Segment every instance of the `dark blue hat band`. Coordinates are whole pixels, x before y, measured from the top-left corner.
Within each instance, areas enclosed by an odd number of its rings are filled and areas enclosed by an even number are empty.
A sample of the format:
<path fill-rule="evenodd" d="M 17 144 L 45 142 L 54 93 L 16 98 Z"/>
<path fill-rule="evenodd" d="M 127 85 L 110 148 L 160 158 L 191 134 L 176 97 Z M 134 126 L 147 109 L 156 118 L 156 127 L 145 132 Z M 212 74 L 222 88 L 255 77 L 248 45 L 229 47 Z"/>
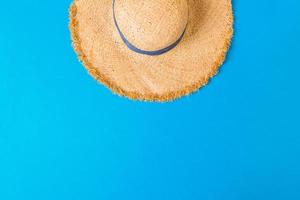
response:
<path fill-rule="evenodd" d="M 120 29 L 115 16 L 115 0 L 113 0 L 113 17 L 115 25 L 120 36 L 123 41 L 128 48 L 133 51 L 137 53 L 147 55 L 154 56 L 163 54 L 169 51 L 175 47 L 177 46 L 177 45 L 182 39 L 184 35 L 186 28 L 183 32 L 179 38 L 172 44 L 162 49 L 157 50 L 153 51 L 148 51 L 140 49 L 135 46 L 131 43 L 129 42 Z"/>

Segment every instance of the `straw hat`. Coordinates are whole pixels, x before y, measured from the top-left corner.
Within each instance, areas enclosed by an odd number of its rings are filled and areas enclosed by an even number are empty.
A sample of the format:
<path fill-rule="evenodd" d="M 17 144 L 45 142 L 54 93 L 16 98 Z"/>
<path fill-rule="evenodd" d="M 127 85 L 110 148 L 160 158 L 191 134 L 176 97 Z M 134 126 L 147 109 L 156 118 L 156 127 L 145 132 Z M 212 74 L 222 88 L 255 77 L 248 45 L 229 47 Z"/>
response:
<path fill-rule="evenodd" d="M 215 75 L 219 67 L 223 62 L 233 34 L 233 21 L 231 0 L 75 0 L 70 7 L 70 27 L 74 49 L 88 71 L 92 76 L 116 93 L 134 99 L 154 101 L 166 101 L 181 97 L 197 90 L 208 82 L 209 78 Z"/>

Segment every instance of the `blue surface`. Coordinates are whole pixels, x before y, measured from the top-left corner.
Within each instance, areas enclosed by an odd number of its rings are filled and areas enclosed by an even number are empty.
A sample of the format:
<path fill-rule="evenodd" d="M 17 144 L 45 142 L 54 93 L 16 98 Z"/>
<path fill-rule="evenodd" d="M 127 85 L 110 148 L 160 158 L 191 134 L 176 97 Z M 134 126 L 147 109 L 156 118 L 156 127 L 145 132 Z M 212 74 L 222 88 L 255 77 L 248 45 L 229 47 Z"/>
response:
<path fill-rule="evenodd" d="M 226 62 L 217 76 L 200 92 L 172 103 L 162 104 L 135 102 L 116 96 L 92 79 L 78 61 L 70 45 L 68 26 L 68 7 L 71 1 L 51 0 L 42 1 L 34 0 L 1 1 L 0 24 L 0 200 L 117 200 L 121 199 L 136 200 L 267 200 L 300 200 L 300 132 L 299 123 L 300 103 L 299 83 L 300 65 L 299 61 L 300 45 L 300 2 L 296 0 L 270 0 L 234 1 L 235 19 L 235 37 Z"/>

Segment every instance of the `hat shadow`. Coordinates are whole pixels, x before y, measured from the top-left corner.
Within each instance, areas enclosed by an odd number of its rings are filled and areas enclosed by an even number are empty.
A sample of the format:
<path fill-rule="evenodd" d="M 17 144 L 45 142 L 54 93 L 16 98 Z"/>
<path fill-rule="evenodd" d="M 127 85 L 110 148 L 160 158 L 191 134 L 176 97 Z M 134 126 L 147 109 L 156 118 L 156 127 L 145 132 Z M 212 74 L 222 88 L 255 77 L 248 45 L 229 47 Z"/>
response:
<path fill-rule="evenodd" d="M 205 0 L 188 0 L 189 6 L 189 19 L 187 32 L 188 38 L 187 36 L 185 42 L 189 42 L 193 37 L 201 28 L 201 24 L 203 24 L 204 20 L 202 16 L 204 16 L 206 11 L 204 8 L 205 8 Z"/>
<path fill-rule="evenodd" d="M 207 18 L 204 17 L 207 13 L 208 12 L 206 8 L 207 4 L 206 5 L 207 0 L 188 0 L 189 6 L 189 12 L 190 18 L 187 31 L 187 36 L 184 40 L 185 45 L 189 45 L 189 43 L 194 41 L 193 40 L 194 36 L 200 31 L 203 26 Z M 234 42 L 234 37 L 232 37 L 231 45 L 229 47 L 224 64 L 230 59 L 232 53 L 231 53 L 234 46 L 235 40 Z M 235 12 L 235 4 L 236 0 L 231 0 L 233 12 L 233 15 Z M 234 21 L 233 23 L 234 35 L 236 31 L 235 26 L 235 20 Z M 237 17 L 235 16 L 234 16 L 234 20 Z"/>

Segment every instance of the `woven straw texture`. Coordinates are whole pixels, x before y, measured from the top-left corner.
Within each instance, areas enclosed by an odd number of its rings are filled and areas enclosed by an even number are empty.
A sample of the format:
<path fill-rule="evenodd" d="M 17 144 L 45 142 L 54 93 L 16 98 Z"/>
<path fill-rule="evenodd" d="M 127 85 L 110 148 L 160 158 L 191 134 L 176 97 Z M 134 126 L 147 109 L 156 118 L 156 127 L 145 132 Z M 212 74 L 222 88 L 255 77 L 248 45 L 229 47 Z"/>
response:
<path fill-rule="evenodd" d="M 189 16 L 186 32 L 181 42 L 172 50 L 164 54 L 157 56 L 149 56 L 136 53 L 128 49 L 121 39 L 114 25 L 112 13 L 112 0 L 75 0 L 70 7 L 70 28 L 74 48 L 79 58 L 90 74 L 97 80 L 119 95 L 134 99 L 148 101 L 169 101 L 189 94 L 196 91 L 201 87 L 207 84 L 208 80 L 217 73 L 219 67 L 223 62 L 233 34 L 233 17 L 231 0 L 187 0 Z M 122 20 L 122 24 L 127 23 Z"/>

